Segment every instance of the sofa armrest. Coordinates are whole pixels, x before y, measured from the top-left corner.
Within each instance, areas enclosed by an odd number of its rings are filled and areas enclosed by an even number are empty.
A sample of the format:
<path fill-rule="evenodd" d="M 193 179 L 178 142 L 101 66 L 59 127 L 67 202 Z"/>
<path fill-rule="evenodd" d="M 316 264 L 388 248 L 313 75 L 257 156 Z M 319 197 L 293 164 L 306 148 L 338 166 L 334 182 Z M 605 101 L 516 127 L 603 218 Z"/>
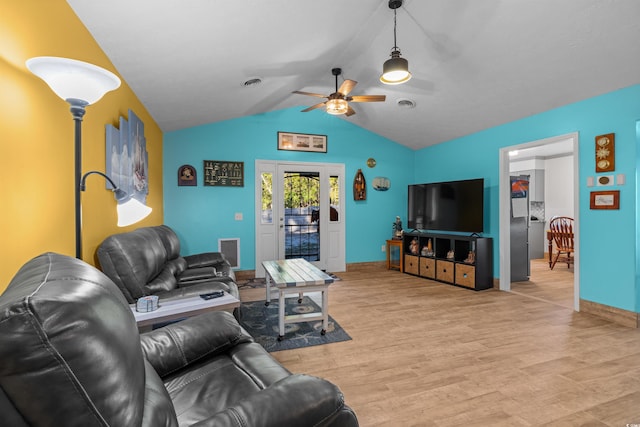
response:
<path fill-rule="evenodd" d="M 252 338 L 245 333 L 232 314 L 222 311 L 216 311 L 195 316 L 140 335 L 141 344 L 144 355 L 157 372 L 160 377 L 164 377 L 204 358 L 220 354 L 243 342 L 251 342 Z"/>
<path fill-rule="evenodd" d="M 297 374 L 284 378 L 265 389 L 252 394 L 236 404 L 212 416 L 193 425 L 200 427 L 212 426 L 221 427 L 255 426 L 268 427 L 295 427 L 303 425 L 323 426 L 331 424 L 331 420 L 340 419 L 342 427 L 358 427 L 356 415 L 345 406 L 343 395 L 335 385 L 325 380 L 312 376 Z M 346 418 L 339 415 L 343 411 L 348 411 Z"/>
<path fill-rule="evenodd" d="M 179 284 L 215 279 L 217 277 L 216 272 L 216 268 L 212 266 L 202 267 L 191 268 L 187 269 L 180 274 L 177 279 Z"/>
<path fill-rule="evenodd" d="M 185 256 L 183 257 L 187 263 L 187 268 L 194 268 L 212 266 L 223 265 L 227 263 L 227 262 L 223 254 L 219 252 L 209 252 L 207 253 L 203 253 Z"/>

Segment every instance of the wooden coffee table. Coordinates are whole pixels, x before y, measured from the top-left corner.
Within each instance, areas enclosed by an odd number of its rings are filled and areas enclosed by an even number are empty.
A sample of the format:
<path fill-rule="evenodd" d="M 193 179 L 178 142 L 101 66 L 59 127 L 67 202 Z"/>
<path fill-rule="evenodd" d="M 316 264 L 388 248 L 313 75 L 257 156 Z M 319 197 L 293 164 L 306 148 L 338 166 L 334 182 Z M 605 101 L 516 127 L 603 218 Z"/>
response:
<path fill-rule="evenodd" d="M 278 289 L 279 305 L 279 332 L 278 341 L 284 339 L 285 323 L 296 323 L 323 320 L 322 336 L 326 333 L 328 326 L 328 288 L 334 279 L 304 259 L 289 259 L 287 260 L 262 261 L 266 274 L 266 305 L 270 305 L 272 283 Z M 320 291 L 322 295 L 322 305 L 321 312 L 285 316 L 284 312 L 285 306 L 285 299 L 287 294 L 299 294 L 299 303 L 304 293 Z"/>
<path fill-rule="evenodd" d="M 174 320 L 186 318 L 210 311 L 232 310 L 240 305 L 240 300 L 225 292 L 222 297 L 205 300 L 198 296 L 165 300 L 160 299 L 158 309 L 150 312 L 137 312 L 135 303 L 130 306 L 135 318 L 140 331 L 144 331 L 151 330 L 153 324 Z"/>

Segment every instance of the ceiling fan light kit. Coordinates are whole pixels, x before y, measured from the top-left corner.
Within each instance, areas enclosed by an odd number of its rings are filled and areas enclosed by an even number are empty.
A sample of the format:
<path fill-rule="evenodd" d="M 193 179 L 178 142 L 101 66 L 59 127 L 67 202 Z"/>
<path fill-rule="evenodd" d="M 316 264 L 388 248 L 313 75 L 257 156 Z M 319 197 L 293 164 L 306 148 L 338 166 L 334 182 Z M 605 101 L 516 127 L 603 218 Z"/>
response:
<path fill-rule="evenodd" d="M 327 101 L 321 102 L 302 110 L 302 112 L 308 112 L 323 107 L 328 114 L 335 115 L 346 115 L 347 117 L 355 114 L 355 110 L 349 105 L 349 102 L 385 102 L 386 95 L 359 95 L 349 96 L 349 94 L 356 85 L 357 81 L 346 79 L 338 88 L 338 77 L 342 72 L 341 68 L 333 68 L 332 73 L 335 78 L 335 92 L 327 96 L 315 93 L 300 91 L 293 91 L 292 93 L 322 98 L 327 98 Z"/>
<path fill-rule="evenodd" d="M 329 114 L 336 115 L 345 114 L 348 110 L 348 104 L 346 100 L 342 99 L 331 99 L 326 102 L 326 112 Z"/>
<path fill-rule="evenodd" d="M 403 2 L 402 0 L 390 0 L 388 4 L 390 9 L 394 10 L 394 46 L 391 53 L 391 59 L 387 60 L 383 65 L 383 73 L 380 78 L 380 80 L 383 84 L 394 85 L 405 83 L 411 79 L 411 74 L 408 67 L 408 60 L 402 58 L 400 50 L 397 46 L 396 35 L 397 22 L 396 21 L 396 9 L 402 6 Z"/>

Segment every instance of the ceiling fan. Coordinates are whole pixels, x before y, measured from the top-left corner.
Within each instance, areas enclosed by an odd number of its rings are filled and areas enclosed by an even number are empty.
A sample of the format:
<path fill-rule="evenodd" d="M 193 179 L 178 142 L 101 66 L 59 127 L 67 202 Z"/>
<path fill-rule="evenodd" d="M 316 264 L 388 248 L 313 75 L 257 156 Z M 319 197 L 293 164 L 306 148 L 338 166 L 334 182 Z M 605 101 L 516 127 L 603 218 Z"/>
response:
<path fill-rule="evenodd" d="M 382 102 L 386 100 L 386 95 L 361 95 L 347 96 L 358 82 L 347 79 L 338 87 L 338 77 L 342 72 L 341 68 L 333 68 L 332 73 L 335 77 L 335 92 L 327 96 L 320 94 L 301 91 L 293 91 L 292 93 L 305 95 L 323 98 L 327 98 L 327 101 L 316 104 L 301 111 L 306 112 L 325 106 L 327 113 L 335 115 L 345 114 L 347 116 L 355 115 L 355 112 L 348 102 Z"/>

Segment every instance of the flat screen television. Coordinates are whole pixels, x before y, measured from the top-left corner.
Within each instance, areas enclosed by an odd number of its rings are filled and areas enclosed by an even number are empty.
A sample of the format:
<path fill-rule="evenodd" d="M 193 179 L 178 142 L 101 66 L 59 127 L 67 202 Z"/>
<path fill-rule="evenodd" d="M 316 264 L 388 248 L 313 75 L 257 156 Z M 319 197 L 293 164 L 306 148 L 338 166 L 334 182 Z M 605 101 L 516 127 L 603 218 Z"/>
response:
<path fill-rule="evenodd" d="M 440 231 L 479 233 L 483 232 L 484 212 L 484 179 L 465 180 L 408 185 L 408 225 L 409 229 Z"/>

